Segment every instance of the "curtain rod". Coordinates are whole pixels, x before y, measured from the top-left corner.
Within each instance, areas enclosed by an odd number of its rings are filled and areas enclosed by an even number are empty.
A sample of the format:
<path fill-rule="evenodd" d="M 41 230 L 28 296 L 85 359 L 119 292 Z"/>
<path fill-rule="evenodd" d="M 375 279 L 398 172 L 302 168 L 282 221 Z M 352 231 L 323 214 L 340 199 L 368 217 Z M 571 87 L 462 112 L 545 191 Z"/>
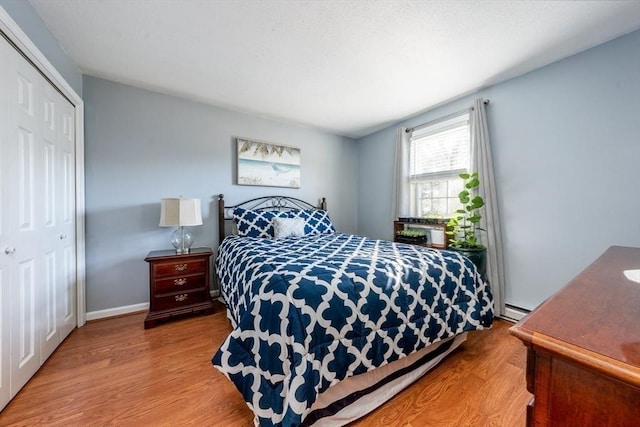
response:
<path fill-rule="evenodd" d="M 447 115 L 416 126 L 411 128 L 408 128 L 404 131 L 407 133 L 413 132 L 413 131 L 439 123 L 448 120 L 452 118 L 463 114 L 475 108 L 472 105 L 471 107 L 454 112 Z M 490 100 L 485 98 L 483 101 L 484 105 L 489 104 Z"/>

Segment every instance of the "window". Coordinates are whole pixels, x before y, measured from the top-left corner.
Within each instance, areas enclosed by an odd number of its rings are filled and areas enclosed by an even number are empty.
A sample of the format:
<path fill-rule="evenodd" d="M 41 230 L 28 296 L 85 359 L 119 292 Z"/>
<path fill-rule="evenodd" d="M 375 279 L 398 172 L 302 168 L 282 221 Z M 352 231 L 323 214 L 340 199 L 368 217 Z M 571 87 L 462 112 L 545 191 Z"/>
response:
<path fill-rule="evenodd" d="M 459 204 L 458 194 L 462 189 L 462 181 L 457 175 L 470 169 L 470 140 L 469 117 L 467 113 L 451 119 L 444 121 L 413 131 L 410 138 L 409 167 L 410 199 L 410 209 L 413 217 L 438 217 L 447 218 L 451 216 Z"/>

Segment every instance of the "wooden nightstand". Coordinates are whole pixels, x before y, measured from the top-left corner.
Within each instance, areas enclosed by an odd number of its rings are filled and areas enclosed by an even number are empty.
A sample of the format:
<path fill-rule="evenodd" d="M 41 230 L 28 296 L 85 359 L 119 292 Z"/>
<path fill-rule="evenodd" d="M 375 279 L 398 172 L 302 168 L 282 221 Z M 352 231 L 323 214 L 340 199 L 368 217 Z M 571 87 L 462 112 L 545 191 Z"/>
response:
<path fill-rule="evenodd" d="M 212 254 L 212 250 L 208 248 L 194 248 L 187 254 L 177 255 L 174 250 L 151 251 L 144 260 L 149 263 L 150 307 L 149 312 L 145 319 L 144 325 L 145 329 L 157 326 L 157 322 L 175 316 L 197 312 L 212 314 L 214 310 L 210 295 L 210 258 Z"/>

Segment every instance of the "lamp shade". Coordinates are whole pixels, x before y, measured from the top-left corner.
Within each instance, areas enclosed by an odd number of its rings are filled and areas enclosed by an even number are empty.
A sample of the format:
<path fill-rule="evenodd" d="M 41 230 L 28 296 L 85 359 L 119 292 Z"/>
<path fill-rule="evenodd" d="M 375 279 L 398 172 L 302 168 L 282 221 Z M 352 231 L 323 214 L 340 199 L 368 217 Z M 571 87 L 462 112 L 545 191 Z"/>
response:
<path fill-rule="evenodd" d="M 201 206 L 200 199 L 190 198 L 163 198 L 161 201 L 161 207 L 160 226 L 189 226 L 202 225 Z"/>

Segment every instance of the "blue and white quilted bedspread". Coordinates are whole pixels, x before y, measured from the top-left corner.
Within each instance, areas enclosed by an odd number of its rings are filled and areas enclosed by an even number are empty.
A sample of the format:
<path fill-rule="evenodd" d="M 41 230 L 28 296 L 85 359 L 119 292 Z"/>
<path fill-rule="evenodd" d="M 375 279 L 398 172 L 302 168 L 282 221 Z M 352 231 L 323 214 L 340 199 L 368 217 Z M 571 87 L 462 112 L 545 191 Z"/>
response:
<path fill-rule="evenodd" d="M 433 343 L 465 331 L 487 328 L 492 324 L 493 302 L 489 287 L 469 260 L 455 252 L 434 250 L 345 234 L 335 233 L 277 240 L 231 236 L 222 241 L 216 263 L 222 294 L 228 304 L 228 314 L 234 328 L 213 358 L 212 363 L 234 383 L 256 416 L 256 422 L 263 426 L 299 426 L 319 393 L 347 377 L 363 373 L 403 357 Z"/>

